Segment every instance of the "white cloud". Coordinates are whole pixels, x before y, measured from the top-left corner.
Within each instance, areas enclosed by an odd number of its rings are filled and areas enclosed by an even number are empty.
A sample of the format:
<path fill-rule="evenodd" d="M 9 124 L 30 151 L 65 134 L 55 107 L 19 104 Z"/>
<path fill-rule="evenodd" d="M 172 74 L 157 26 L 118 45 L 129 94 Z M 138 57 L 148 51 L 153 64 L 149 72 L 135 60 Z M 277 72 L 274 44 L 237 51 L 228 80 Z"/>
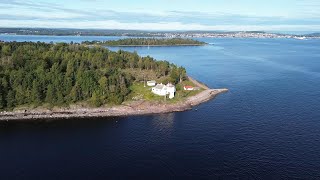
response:
<path fill-rule="evenodd" d="M 319 31 L 320 22 L 319 3 L 315 0 L 310 0 L 311 3 L 302 2 L 297 0 L 294 0 L 295 3 L 300 2 L 299 9 L 293 8 L 289 11 L 281 11 L 286 8 L 279 5 L 273 8 L 281 9 L 280 13 L 270 13 L 268 8 L 268 13 L 260 13 L 252 14 L 242 12 L 238 14 L 231 14 L 237 12 L 230 10 L 222 11 L 199 12 L 188 9 L 180 11 L 160 10 L 153 11 L 153 9 L 145 10 L 137 10 L 133 9 L 124 11 L 103 9 L 103 6 L 96 7 L 76 8 L 76 6 L 61 6 L 62 2 L 57 0 L 57 4 L 53 3 L 46 3 L 42 1 L 26 0 L 27 1 L 17 0 L 0 0 L 0 27 L 36 27 L 59 28 L 88 28 L 111 29 L 131 29 L 154 30 L 264 30 L 268 31 L 277 30 L 300 30 Z M 239 9 L 237 5 L 233 8 Z M 89 2 L 89 0 L 82 0 Z"/>
<path fill-rule="evenodd" d="M 288 30 L 286 31 L 294 30 L 313 31 L 317 31 L 320 29 L 320 25 L 267 25 L 269 26 L 263 25 L 205 25 L 190 23 L 185 24 L 178 22 L 170 22 L 148 23 L 123 23 L 116 21 L 111 20 L 105 21 L 79 21 L 73 22 L 57 21 L 51 22 L 45 21 L 23 20 L 25 21 L 18 20 L 13 22 L 9 20 L 0 20 L 0 26 L 5 27 L 32 27 L 55 28 L 79 28 L 102 29 L 117 29 L 140 30 L 216 30 L 239 31 L 256 30 L 275 31 Z"/>

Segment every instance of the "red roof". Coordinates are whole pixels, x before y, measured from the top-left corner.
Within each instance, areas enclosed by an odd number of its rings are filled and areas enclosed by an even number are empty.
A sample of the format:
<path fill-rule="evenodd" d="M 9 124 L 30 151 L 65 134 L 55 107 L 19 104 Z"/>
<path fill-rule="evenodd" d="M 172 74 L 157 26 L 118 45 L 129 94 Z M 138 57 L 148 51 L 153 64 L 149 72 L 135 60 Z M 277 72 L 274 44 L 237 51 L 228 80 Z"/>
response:
<path fill-rule="evenodd" d="M 189 88 L 193 88 L 193 86 L 184 86 L 184 88 L 189 89 Z"/>

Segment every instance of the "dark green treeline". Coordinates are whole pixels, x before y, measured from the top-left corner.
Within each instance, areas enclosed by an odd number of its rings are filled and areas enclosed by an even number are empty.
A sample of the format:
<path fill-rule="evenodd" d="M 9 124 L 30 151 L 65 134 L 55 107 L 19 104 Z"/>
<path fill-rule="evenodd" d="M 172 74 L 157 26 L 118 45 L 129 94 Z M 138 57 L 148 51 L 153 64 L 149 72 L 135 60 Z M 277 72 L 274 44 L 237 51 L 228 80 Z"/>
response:
<path fill-rule="evenodd" d="M 109 46 L 123 46 L 127 45 L 132 46 L 146 46 L 150 45 L 163 46 L 169 46 L 188 45 L 204 45 L 207 43 L 191 39 L 179 38 L 126 38 L 124 39 L 115 40 L 101 41 L 85 41 L 82 43 L 90 45 L 97 44 Z"/>
<path fill-rule="evenodd" d="M 102 47 L 94 47 L 90 48 L 79 44 L 70 44 L 62 43 L 54 44 L 26 42 L 0 42 L 0 109 L 11 109 L 20 105 L 29 105 L 38 106 L 44 104 L 52 106 L 66 105 L 80 101 L 90 102 L 92 105 L 99 106 L 103 104 L 119 104 L 126 100 L 127 95 L 130 93 L 130 87 L 136 78 L 122 70 L 130 68 L 136 71 L 147 70 L 153 71 L 160 76 L 168 76 L 172 82 L 177 83 L 181 75 L 185 76 L 185 69 L 174 65 L 166 61 L 156 61 L 151 57 L 141 57 L 136 53 L 127 52 L 121 50 L 114 52 Z"/>

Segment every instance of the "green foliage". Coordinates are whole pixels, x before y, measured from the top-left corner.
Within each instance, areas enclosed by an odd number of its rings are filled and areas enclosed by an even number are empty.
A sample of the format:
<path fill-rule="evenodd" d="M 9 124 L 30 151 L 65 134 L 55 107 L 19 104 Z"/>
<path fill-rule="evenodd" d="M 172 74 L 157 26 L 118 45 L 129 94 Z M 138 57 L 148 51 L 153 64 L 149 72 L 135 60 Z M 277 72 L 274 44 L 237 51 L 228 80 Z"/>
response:
<path fill-rule="evenodd" d="M 45 102 L 52 103 L 56 102 L 55 93 L 54 88 L 52 84 L 49 84 L 47 87 Z"/>
<path fill-rule="evenodd" d="M 0 87 L 0 109 L 3 109 L 5 106 L 5 101 L 3 95 L 4 94 L 2 88 L 1 90 L 1 85 Z"/>
<path fill-rule="evenodd" d="M 92 105 L 96 107 L 98 107 L 102 105 L 102 101 L 101 101 L 100 97 L 97 92 L 93 92 L 92 96 L 90 100 Z"/>
<path fill-rule="evenodd" d="M 3 54 L 3 56 L 7 56 L 11 54 L 11 46 L 9 45 L 6 45 L 2 46 L 1 50 L 1 54 Z"/>
<path fill-rule="evenodd" d="M 17 106 L 25 105 L 40 106 L 44 104 L 49 106 L 66 105 L 80 101 L 88 102 L 95 106 L 100 106 L 105 103 L 114 104 L 119 104 L 126 100 L 131 91 L 130 88 L 137 77 L 132 74 L 137 74 L 148 71 L 160 77 L 166 78 L 173 82 L 178 82 L 180 77 L 186 74 L 180 72 L 181 67 L 178 67 L 166 61 L 157 61 L 151 57 L 140 57 L 136 52 L 132 53 L 120 50 L 117 52 L 113 52 L 101 47 L 88 47 L 78 44 L 72 44 L 60 43 L 54 44 L 26 42 L 0 42 L 0 110 L 7 109 L 11 109 Z M 136 73 L 128 73 L 128 71 Z"/>
<path fill-rule="evenodd" d="M 13 108 L 15 105 L 15 98 L 14 91 L 10 90 L 9 89 L 6 99 L 7 103 L 7 107 L 9 108 Z"/>
<path fill-rule="evenodd" d="M 116 46 L 168 46 L 187 45 L 203 45 L 207 43 L 191 39 L 177 38 L 127 38 L 125 39 L 114 40 L 104 41 L 86 41 L 82 42 L 83 44 L 92 45 L 97 45 Z"/>
<path fill-rule="evenodd" d="M 40 85 L 38 81 L 34 80 L 33 82 L 31 94 L 32 96 L 32 102 L 33 102 L 37 105 L 41 103 L 42 98 L 42 94 Z"/>

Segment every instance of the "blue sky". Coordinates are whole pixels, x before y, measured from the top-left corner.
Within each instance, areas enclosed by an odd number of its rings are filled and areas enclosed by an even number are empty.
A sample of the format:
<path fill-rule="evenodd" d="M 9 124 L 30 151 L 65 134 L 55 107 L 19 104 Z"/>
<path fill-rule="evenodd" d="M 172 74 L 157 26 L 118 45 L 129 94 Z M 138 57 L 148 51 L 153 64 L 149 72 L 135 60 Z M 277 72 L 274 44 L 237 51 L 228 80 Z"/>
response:
<path fill-rule="evenodd" d="M 0 27 L 35 27 L 58 28 L 81 28 L 104 29 L 130 29 L 153 30 L 225 30 L 229 31 L 246 30 L 287 31 L 320 31 L 320 0 L 266 0 L 262 1 L 254 0 L 80 0 L 76 1 L 66 0 L 0 0 Z"/>

